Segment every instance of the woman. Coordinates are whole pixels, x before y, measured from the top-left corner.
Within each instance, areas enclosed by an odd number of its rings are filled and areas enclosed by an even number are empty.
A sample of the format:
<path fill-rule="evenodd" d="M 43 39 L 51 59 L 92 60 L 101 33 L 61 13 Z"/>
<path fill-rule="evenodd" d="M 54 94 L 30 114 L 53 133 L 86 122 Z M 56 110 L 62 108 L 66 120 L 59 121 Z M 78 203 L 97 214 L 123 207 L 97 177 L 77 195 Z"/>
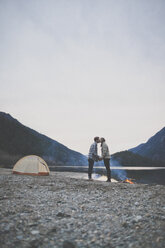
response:
<path fill-rule="evenodd" d="M 107 174 L 107 182 L 111 182 L 111 178 L 110 163 L 110 155 L 108 146 L 105 142 L 105 139 L 103 138 L 100 139 L 101 143 L 101 152 L 102 158 L 104 162 L 105 168 L 106 166 Z"/>

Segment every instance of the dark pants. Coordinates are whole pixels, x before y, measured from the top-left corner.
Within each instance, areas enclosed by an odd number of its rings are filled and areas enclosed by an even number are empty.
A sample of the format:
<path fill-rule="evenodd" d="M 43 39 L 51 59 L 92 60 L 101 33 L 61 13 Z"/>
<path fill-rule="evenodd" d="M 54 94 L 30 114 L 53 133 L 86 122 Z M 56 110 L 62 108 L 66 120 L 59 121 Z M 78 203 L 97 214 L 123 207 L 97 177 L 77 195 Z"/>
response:
<path fill-rule="evenodd" d="M 108 180 L 111 180 L 111 176 L 110 163 L 110 159 L 104 159 L 104 164 L 106 168 L 107 172 L 107 176 Z"/>
<path fill-rule="evenodd" d="M 93 169 L 94 161 L 94 160 L 89 158 L 88 161 L 88 178 L 91 179 Z"/>

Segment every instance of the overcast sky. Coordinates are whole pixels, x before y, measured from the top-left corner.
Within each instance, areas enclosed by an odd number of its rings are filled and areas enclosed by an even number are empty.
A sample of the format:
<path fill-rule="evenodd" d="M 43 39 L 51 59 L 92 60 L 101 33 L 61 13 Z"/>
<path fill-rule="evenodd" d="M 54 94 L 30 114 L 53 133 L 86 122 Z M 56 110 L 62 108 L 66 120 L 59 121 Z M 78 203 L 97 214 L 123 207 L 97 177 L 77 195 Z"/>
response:
<path fill-rule="evenodd" d="M 27 0 L 0 0 L 0 110 L 10 114 L 24 124 L 64 144 L 70 148 L 85 154 L 87 153 L 94 136 L 100 136 L 105 137 L 112 153 L 131 148 L 145 141 L 158 131 L 165 126 L 165 0 L 159 0 Z"/>

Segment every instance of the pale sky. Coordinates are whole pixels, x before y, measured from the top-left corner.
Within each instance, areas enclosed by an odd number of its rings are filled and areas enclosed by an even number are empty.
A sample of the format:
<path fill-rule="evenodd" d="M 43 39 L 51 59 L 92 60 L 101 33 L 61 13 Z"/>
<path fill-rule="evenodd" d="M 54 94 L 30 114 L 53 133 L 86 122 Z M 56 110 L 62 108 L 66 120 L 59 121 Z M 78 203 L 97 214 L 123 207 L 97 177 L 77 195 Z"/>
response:
<path fill-rule="evenodd" d="M 145 141 L 165 126 L 165 0 L 159 0 L 23 0 L 0 0 L 0 110 L 9 113 L 23 124 L 52 138 L 75 150 L 84 154 L 88 153 L 89 146 L 93 141 L 94 136 L 105 137 L 112 153 L 131 148 Z"/>

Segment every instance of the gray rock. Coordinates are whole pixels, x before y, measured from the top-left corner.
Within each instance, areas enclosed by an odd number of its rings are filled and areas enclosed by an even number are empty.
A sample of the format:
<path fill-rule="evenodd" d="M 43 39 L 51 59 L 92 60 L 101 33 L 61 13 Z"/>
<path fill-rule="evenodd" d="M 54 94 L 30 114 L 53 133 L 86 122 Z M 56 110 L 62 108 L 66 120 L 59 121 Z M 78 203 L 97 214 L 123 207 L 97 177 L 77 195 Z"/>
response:
<path fill-rule="evenodd" d="M 138 222 L 138 221 L 142 220 L 142 216 L 138 215 L 134 217 L 133 220 L 134 222 Z"/>
<path fill-rule="evenodd" d="M 63 248 L 76 248 L 76 246 L 73 242 L 69 241 L 64 241 L 63 244 Z"/>
<path fill-rule="evenodd" d="M 71 216 L 71 215 L 60 212 L 55 216 L 63 218 L 70 218 Z"/>

